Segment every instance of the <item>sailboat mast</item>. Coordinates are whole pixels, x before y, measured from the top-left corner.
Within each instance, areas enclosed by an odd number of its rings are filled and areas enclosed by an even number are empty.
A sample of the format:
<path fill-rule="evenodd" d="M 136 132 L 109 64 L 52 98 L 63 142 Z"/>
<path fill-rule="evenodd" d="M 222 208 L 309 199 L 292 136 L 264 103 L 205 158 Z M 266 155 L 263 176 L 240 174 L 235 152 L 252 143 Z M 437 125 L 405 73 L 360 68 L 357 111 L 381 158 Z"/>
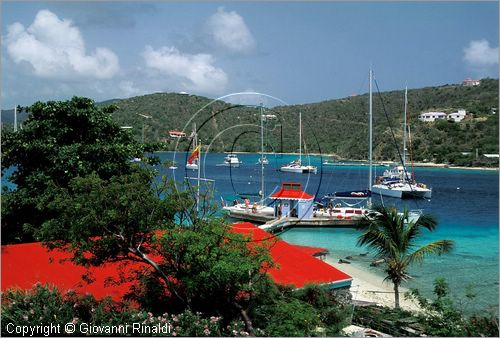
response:
<path fill-rule="evenodd" d="M 406 152 L 407 128 L 407 86 L 405 89 L 404 114 L 404 125 L 403 144 L 403 152 L 402 163 L 405 170 L 406 167 Z"/>
<path fill-rule="evenodd" d="M 301 116 L 301 112 L 299 112 L 299 162 L 301 165 L 301 160 L 302 144 L 301 137 L 302 131 Z"/>
<path fill-rule="evenodd" d="M 17 132 L 17 104 L 14 108 L 14 132 Z"/>
<path fill-rule="evenodd" d="M 201 141 L 200 143 L 200 150 L 198 154 L 198 159 L 197 164 L 198 164 L 197 183 L 197 193 L 196 206 L 197 214 L 199 213 L 200 195 L 200 185 L 201 167 L 201 160 L 200 162 L 201 156 Z"/>
<path fill-rule="evenodd" d="M 193 143 L 194 141 L 193 145 L 193 149 L 197 149 L 196 148 L 198 144 L 198 139 L 196 127 L 196 123 L 193 123 L 193 135 L 194 133 L 193 137 L 194 137 Z"/>
<path fill-rule="evenodd" d="M 261 158 L 260 156 L 261 162 L 261 203 L 263 206 L 264 202 L 264 197 L 265 195 L 264 190 L 265 188 L 264 183 L 265 185 L 264 178 L 264 136 L 263 138 L 264 130 L 264 119 L 262 102 L 260 106 L 261 118 Z"/>
<path fill-rule="evenodd" d="M 369 74 L 369 183 L 368 187 L 370 192 L 372 189 L 372 180 L 373 182 L 372 175 L 372 147 L 373 141 L 372 130 L 373 126 L 372 105 L 372 90 L 373 72 L 371 68 L 370 67 Z M 370 198 L 369 203 L 371 203 L 371 199 Z"/>

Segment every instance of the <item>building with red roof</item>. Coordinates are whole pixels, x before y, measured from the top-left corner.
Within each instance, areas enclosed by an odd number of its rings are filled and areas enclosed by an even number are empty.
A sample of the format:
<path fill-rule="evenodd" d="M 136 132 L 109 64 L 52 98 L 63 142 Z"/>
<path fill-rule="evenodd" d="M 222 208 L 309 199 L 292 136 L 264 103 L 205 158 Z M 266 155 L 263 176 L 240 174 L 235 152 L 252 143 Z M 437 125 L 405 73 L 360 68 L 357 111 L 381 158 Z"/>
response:
<path fill-rule="evenodd" d="M 81 293 L 89 293 L 98 298 L 110 296 L 117 301 L 129 292 L 131 287 L 136 282 L 115 283 L 111 282 L 123 275 L 130 275 L 141 268 L 150 269 L 147 265 L 135 262 L 127 264 L 119 263 L 111 263 L 98 267 L 87 268 L 76 265 L 69 260 L 70 254 L 58 250 L 50 251 L 38 243 L 15 244 L 1 246 L 1 291 L 11 288 L 30 289 L 34 284 L 39 283 L 57 286 L 61 291 L 74 290 Z M 259 228 L 250 223 L 233 224 L 233 231 L 241 234 L 250 236 L 254 243 L 266 245 L 269 249 L 276 266 L 266 271 L 276 283 L 300 288 L 308 284 L 316 284 L 327 285 L 332 288 L 349 287 L 352 281 L 352 277 L 317 258 L 311 254 L 324 253 L 326 249 L 307 247 L 303 248 L 290 244 Z"/>
<path fill-rule="evenodd" d="M 268 243 L 269 247 L 270 253 L 277 267 L 269 269 L 268 272 L 271 277 L 276 283 L 284 285 L 292 285 L 297 288 L 301 288 L 308 284 L 314 284 L 327 285 L 331 288 L 349 287 L 352 282 L 352 277 L 319 259 L 314 257 L 313 254 L 327 251 L 327 249 L 307 247 L 301 247 L 287 243 L 287 242 L 263 230 L 248 222 L 233 224 L 233 230 L 238 233 L 250 235 L 253 240 L 263 243 Z"/>
<path fill-rule="evenodd" d="M 283 182 L 279 191 L 270 196 L 271 199 L 277 200 L 275 204 L 277 211 L 277 215 L 280 217 L 297 217 L 301 219 L 308 219 L 312 218 L 313 212 L 313 208 L 314 196 L 302 190 L 302 184 L 295 182 Z"/>

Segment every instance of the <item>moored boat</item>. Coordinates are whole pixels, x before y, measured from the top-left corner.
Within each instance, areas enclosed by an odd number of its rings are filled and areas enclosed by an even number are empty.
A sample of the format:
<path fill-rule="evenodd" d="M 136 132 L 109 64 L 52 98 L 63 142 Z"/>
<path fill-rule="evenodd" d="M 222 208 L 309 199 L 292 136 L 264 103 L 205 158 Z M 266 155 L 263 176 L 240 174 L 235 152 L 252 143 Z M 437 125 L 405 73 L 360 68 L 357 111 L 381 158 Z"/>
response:
<path fill-rule="evenodd" d="M 407 122 L 407 89 L 405 95 L 404 124 L 403 149 L 402 162 L 403 165 L 394 167 L 388 170 L 385 170 L 383 176 L 378 177 L 376 183 L 372 187 L 372 192 L 385 196 L 404 199 L 407 198 L 421 198 L 430 199 L 432 196 L 432 189 L 427 187 L 427 185 L 423 183 L 417 183 L 415 177 L 414 172 L 408 173 L 405 163 L 406 159 Z M 412 160 L 411 155 L 411 139 L 408 135 L 409 144 L 410 142 L 410 161 Z"/>
<path fill-rule="evenodd" d="M 301 116 L 301 112 L 299 112 L 299 159 L 293 161 L 288 164 L 281 167 L 279 171 L 285 172 L 296 173 L 307 174 L 312 173 L 317 174 L 317 167 L 310 165 L 302 165 L 302 129 Z"/>

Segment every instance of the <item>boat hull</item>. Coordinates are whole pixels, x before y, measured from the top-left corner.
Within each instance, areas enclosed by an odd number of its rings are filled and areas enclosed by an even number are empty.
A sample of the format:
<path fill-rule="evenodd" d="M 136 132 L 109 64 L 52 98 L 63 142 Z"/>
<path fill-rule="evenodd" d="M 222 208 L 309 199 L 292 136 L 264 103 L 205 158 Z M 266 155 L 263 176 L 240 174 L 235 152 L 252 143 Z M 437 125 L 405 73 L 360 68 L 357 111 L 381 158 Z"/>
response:
<path fill-rule="evenodd" d="M 294 167 L 289 166 L 285 166 L 280 168 L 280 171 L 284 172 L 299 173 L 305 174 L 308 173 L 312 173 L 316 174 L 317 172 L 317 168 L 315 167 L 300 166 Z"/>
<path fill-rule="evenodd" d="M 198 164 L 193 163 L 191 164 L 187 163 L 189 164 L 186 164 L 186 169 L 194 170 L 198 170 L 199 166 L 198 168 Z"/>
<path fill-rule="evenodd" d="M 379 194 L 383 196 L 405 199 L 417 198 L 421 198 L 430 199 L 432 196 L 432 190 L 430 189 L 422 188 L 415 186 L 410 187 L 409 185 L 400 186 L 396 186 L 392 187 L 388 185 L 379 184 L 372 186 L 372 194 Z"/>

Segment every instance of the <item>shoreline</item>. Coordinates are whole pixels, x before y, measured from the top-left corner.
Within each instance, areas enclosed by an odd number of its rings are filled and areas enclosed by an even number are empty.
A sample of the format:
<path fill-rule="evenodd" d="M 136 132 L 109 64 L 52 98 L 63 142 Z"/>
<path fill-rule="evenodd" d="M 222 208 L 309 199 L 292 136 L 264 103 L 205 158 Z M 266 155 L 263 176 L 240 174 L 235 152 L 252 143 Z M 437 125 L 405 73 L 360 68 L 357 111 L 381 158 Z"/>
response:
<path fill-rule="evenodd" d="M 381 276 L 365 270 L 360 266 L 349 264 L 335 262 L 333 257 L 327 256 L 325 262 L 330 265 L 348 274 L 353 278 L 350 290 L 353 301 L 359 301 L 376 303 L 378 305 L 394 308 L 394 292 L 392 282 L 384 280 Z M 400 305 L 402 309 L 414 312 L 422 311 L 417 302 L 413 300 L 406 300 L 404 294 L 410 290 L 404 287 L 399 287 Z"/>
<path fill-rule="evenodd" d="M 473 167 L 451 166 L 447 164 L 428 162 L 416 162 L 412 165 L 415 167 L 422 168 L 435 168 L 450 169 L 473 170 L 498 171 L 500 168 L 496 167 Z M 373 161 L 374 165 L 386 164 L 390 166 L 395 166 L 396 164 L 392 161 Z M 279 153 L 274 152 L 272 153 L 268 152 L 264 152 L 265 155 L 300 155 L 297 153 L 287 153 L 289 152 Z M 369 161 L 363 160 L 355 160 L 343 159 L 340 161 L 351 162 L 354 166 L 358 163 L 366 163 Z M 330 157 L 333 155 L 327 154 L 310 153 L 302 156 L 317 156 Z M 231 153 L 238 154 L 260 154 L 255 152 L 239 152 L 235 151 Z M 175 153 L 175 151 L 156 151 L 159 153 Z M 228 152 L 223 152 L 219 154 L 225 154 Z"/>

